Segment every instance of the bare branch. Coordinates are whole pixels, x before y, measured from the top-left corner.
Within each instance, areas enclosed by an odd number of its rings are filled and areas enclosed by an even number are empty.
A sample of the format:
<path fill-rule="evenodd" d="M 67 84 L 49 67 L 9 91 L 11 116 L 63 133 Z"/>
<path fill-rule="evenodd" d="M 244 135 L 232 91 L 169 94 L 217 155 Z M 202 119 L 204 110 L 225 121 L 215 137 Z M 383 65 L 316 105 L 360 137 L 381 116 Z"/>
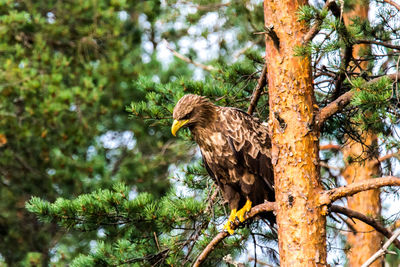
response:
<path fill-rule="evenodd" d="M 375 229 L 377 231 L 386 237 L 389 238 L 393 235 L 393 233 L 382 225 L 381 223 L 376 220 L 361 213 L 341 206 L 335 205 L 330 206 L 330 211 L 342 214 L 350 218 L 354 218 L 359 220 L 369 225 Z M 394 243 L 400 250 L 400 241 L 395 239 Z"/>
<path fill-rule="evenodd" d="M 390 43 L 386 42 L 377 41 L 373 40 L 357 40 L 356 39 L 355 44 L 373 44 L 377 45 L 382 46 L 393 49 L 400 50 L 400 46 L 394 45 Z"/>
<path fill-rule="evenodd" d="M 354 91 L 348 91 L 335 100 L 325 107 L 320 110 L 316 117 L 316 123 L 320 129 L 326 120 L 334 114 L 343 109 L 351 100 L 354 94 Z"/>
<path fill-rule="evenodd" d="M 354 95 L 354 91 L 348 91 L 329 104 L 325 107 L 320 110 L 316 117 L 315 121 L 319 128 L 320 128 L 327 119 L 344 108 L 347 104 L 349 104 L 351 100 Z M 382 78 L 385 77 L 395 81 L 399 79 L 400 77 L 400 73 L 393 73 L 395 74 L 390 74 L 385 76 L 376 78 L 366 83 L 366 86 L 370 85 L 377 82 L 378 81 Z"/>
<path fill-rule="evenodd" d="M 198 267 L 208 256 L 222 240 L 226 238 L 230 234 L 225 231 L 224 231 L 222 232 L 221 232 L 216 236 L 213 239 L 206 247 L 201 253 L 196 260 L 193 266 L 194 267 Z M 257 205 L 250 210 L 246 219 L 247 220 L 254 217 L 261 212 L 272 211 L 276 210 L 276 206 L 275 202 L 265 202 L 265 203 Z M 233 228 L 235 229 L 238 225 L 237 225 Z"/>
<path fill-rule="evenodd" d="M 393 6 L 399 11 L 400 11 L 400 5 L 395 2 L 391 0 L 382 0 L 385 2 Z"/>
<path fill-rule="evenodd" d="M 198 5 L 200 6 L 194 6 L 200 11 L 213 11 L 222 7 L 227 7 L 232 3 L 221 3 L 219 4 L 211 4 L 202 6 Z"/>
<path fill-rule="evenodd" d="M 188 63 L 195 65 L 195 66 L 207 71 L 212 72 L 210 71 L 215 71 L 218 69 L 210 65 L 206 65 L 199 63 L 198 63 L 187 57 L 179 53 L 170 46 L 168 42 L 164 38 L 164 41 L 168 50 L 170 50 L 174 55 L 175 56 Z"/>
<path fill-rule="evenodd" d="M 391 153 L 381 157 L 377 160 L 377 163 L 379 163 L 387 160 L 392 158 L 393 157 L 400 157 L 400 152 L 395 152 L 397 153 Z"/>
<path fill-rule="evenodd" d="M 385 186 L 400 186 L 400 177 L 388 176 L 384 177 L 369 179 L 358 182 L 353 183 L 349 185 L 336 188 L 323 192 L 320 196 L 319 200 L 321 205 L 328 205 L 341 198 L 350 196 L 360 192 L 365 191 L 372 189 L 376 189 Z"/>
<path fill-rule="evenodd" d="M 361 267 L 367 267 L 371 265 L 375 260 L 384 255 L 388 253 L 388 248 L 400 235 L 400 228 L 398 228 L 393 234 L 391 238 L 389 238 L 385 244 L 384 244 L 380 250 L 379 250 L 366 261 Z"/>
<path fill-rule="evenodd" d="M 329 169 L 336 170 L 341 172 L 342 170 L 342 168 L 334 166 L 329 165 L 325 162 L 321 162 L 323 161 L 319 162 L 319 165 L 322 167 Z"/>
<path fill-rule="evenodd" d="M 390 228 L 392 231 L 398 228 L 400 228 L 400 219 L 398 220 L 397 220 L 391 224 L 393 225 L 390 226 Z"/>
<path fill-rule="evenodd" d="M 264 66 L 262 70 L 261 75 L 259 78 L 257 85 L 252 95 L 249 107 L 247 113 L 251 115 L 253 112 L 256 106 L 261 94 L 263 89 L 266 85 L 267 81 L 266 74 L 267 76 L 267 64 L 264 64 Z"/>
<path fill-rule="evenodd" d="M 342 147 L 340 145 L 332 144 L 328 144 L 326 145 L 322 145 L 318 148 L 321 150 L 341 150 Z"/>

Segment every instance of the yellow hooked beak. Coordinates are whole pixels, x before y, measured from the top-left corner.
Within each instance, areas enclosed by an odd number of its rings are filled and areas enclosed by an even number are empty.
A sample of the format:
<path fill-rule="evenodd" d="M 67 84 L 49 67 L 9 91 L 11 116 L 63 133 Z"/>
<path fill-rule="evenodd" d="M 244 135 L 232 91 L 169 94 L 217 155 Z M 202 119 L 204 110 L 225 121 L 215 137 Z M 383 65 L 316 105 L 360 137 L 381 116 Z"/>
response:
<path fill-rule="evenodd" d="M 190 120 L 183 120 L 177 121 L 179 120 L 174 120 L 174 121 L 171 128 L 171 132 L 175 137 L 177 132 L 177 131 Z"/>

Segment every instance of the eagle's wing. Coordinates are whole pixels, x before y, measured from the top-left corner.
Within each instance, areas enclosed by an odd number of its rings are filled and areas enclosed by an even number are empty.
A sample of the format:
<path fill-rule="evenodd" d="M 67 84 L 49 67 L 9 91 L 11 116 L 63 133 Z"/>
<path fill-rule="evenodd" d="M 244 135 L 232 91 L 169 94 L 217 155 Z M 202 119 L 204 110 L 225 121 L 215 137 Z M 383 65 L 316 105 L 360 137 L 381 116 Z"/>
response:
<path fill-rule="evenodd" d="M 226 125 L 225 129 L 226 129 L 225 135 L 237 161 L 237 164 L 256 176 L 262 178 L 272 192 L 273 192 L 273 172 L 270 152 L 271 144 L 267 128 L 256 118 L 238 109 L 232 108 L 225 108 L 221 111 L 223 112 L 222 120 L 226 120 L 221 123 Z"/>

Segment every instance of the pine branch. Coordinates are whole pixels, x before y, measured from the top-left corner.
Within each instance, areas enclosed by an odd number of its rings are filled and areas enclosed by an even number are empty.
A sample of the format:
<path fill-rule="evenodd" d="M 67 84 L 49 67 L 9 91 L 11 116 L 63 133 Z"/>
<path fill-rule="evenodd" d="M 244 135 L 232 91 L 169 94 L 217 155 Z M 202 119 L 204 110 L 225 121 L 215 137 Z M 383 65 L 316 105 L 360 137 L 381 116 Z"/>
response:
<path fill-rule="evenodd" d="M 196 260 L 193 266 L 194 267 L 199 267 L 201 263 L 205 261 L 208 256 L 222 240 L 229 236 L 229 232 L 224 231 L 222 232 L 221 232 L 216 236 L 213 239 L 206 247 L 201 253 Z M 251 218 L 262 212 L 271 211 L 272 211 L 276 210 L 276 206 L 275 202 L 266 202 L 262 204 L 260 204 L 252 208 L 248 214 L 246 221 Z M 237 225 L 233 227 L 235 228 L 239 225 Z"/>
<path fill-rule="evenodd" d="M 266 79 L 267 71 L 267 64 L 264 64 L 264 66 L 262 70 L 261 75 L 259 79 L 256 87 L 252 95 L 249 107 L 247 113 L 251 115 L 253 112 L 261 95 L 263 88 L 266 86 L 267 82 L 267 77 Z"/>
<path fill-rule="evenodd" d="M 382 225 L 381 223 L 376 220 L 361 213 L 341 206 L 335 205 L 330 206 L 330 211 L 342 214 L 350 218 L 355 218 L 369 225 L 375 229 L 377 231 L 386 237 L 389 238 L 393 235 L 393 233 Z M 399 248 L 400 250 L 400 243 L 399 239 L 394 241 L 395 246 Z"/>
<path fill-rule="evenodd" d="M 346 70 L 349 65 L 353 52 L 353 44 L 351 41 L 351 36 L 346 27 L 342 13 L 341 7 L 338 6 L 334 0 L 329 6 L 329 9 L 332 13 L 340 22 L 340 26 L 337 32 L 343 40 L 345 44 L 344 52 L 341 60 L 341 64 L 340 68 L 335 84 L 335 89 L 333 93 L 333 99 L 337 99 L 341 92 L 342 84 L 346 77 Z"/>
<path fill-rule="evenodd" d="M 353 91 L 348 91 L 332 102 L 325 107 L 320 110 L 316 117 L 315 121 L 319 128 L 321 128 L 324 122 L 330 117 L 340 111 L 346 106 L 349 104 L 355 92 Z M 373 79 L 370 81 L 366 83 L 366 86 L 373 84 L 380 80 L 381 78 L 386 77 L 394 81 L 396 81 L 400 78 L 400 74 L 399 72 L 397 73 L 391 74 Z"/>
<path fill-rule="evenodd" d="M 385 186 L 400 186 L 400 178 L 393 176 L 386 176 L 388 177 L 383 177 L 370 179 L 357 182 L 344 186 L 325 191 L 321 194 L 319 200 L 321 205 L 328 205 L 341 198 L 351 196 L 357 193 L 373 189 L 376 189 Z"/>
<path fill-rule="evenodd" d="M 393 234 L 391 238 L 389 238 L 387 242 L 383 245 L 381 249 L 379 250 L 366 261 L 361 267 L 367 267 L 371 265 L 375 260 L 384 255 L 389 253 L 388 248 L 400 235 L 400 228 L 398 228 Z"/>
<path fill-rule="evenodd" d="M 168 50 L 169 50 L 178 58 L 190 64 L 192 64 L 206 71 L 210 71 L 209 72 L 218 70 L 216 68 L 210 65 L 206 65 L 199 63 L 198 63 L 187 57 L 181 54 L 172 48 L 166 40 L 164 38 L 164 41 Z"/>
<path fill-rule="evenodd" d="M 399 12 L 400 10 L 400 5 L 395 2 L 391 0 L 382 0 L 385 2 L 391 5 L 397 9 Z"/>
<path fill-rule="evenodd" d="M 303 45 L 307 45 L 310 41 L 312 41 L 315 36 L 320 32 L 324 17 L 317 16 L 314 24 L 306 34 L 303 38 Z M 328 10 L 330 10 L 334 4 L 335 6 L 336 4 L 334 0 L 328 0 L 325 4 L 323 8 L 323 9 Z"/>

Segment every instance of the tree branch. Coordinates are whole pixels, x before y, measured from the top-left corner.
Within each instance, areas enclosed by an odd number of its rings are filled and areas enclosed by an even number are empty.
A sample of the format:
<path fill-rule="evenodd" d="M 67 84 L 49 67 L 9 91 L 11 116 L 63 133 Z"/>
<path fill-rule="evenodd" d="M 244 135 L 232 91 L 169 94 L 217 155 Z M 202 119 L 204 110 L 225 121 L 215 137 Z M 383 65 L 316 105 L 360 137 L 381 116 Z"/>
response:
<path fill-rule="evenodd" d="M 382 0 L 385 2 L 393 6 L 399 11 L 400 11 L 400 5 L 391 0 Z"/>
<path fill-rule="evenodd" d="M 395 152 L 397 153 L 391 153 L 384 156 L 380 157 L 377 159 L 377 163 L 379 163 L 392 158 L 393 157 L 400 157 L 400 152 Z"/>
<path fill-rule="evenodd" d="M 393 235 L 393 233 L 382 225 L 382 224 L 372 218 L 365 215 L 359 212 L 340 206 L 336 205 L 332 205 L 330 208 L 330 211 L 342 214 L 350 218 L 355 218 L 369 225 L 386 237 L 389 238 Z M 394 241 L 395 246 L 399 248 L 400 250 L 400 243 L 399 239 Z"/>
<path fill-rule="evenodd" d="M 353 90 L 345 93 L 329 104 L 320 110 L 316 117 L 315 121 L 319 128 L 321 128 L 324 122 L 330 117 L 341 110 L 348 104 L 349 104 L 355 92 Z M 375 83 L 381 79 L 381 78 L 386 77 L 394 81 L 399 80 L 400 78 L 400 72 L 392 74 L 391 74 L 376 78 L 371 80 L 372 81 L 367 82 L 365 86 L 371 85 L 371 84 Z"/>
<path fill-rule="evenodd" d="M 322 145 L 318 148 L 321 150 L 341 150 L 342 147 L 340 145 L 332 144 L 328 144 L 326 145 Z"/>
<path fill-rule="evenodd" d="M 314 37 L 318 34 L 321 29 L 321 26 L 323 22 L 324 17 L 317 16 L 316 20 L 314 24 L 306 34 L 303 38 L 303 45 L 305 45 L 312 41 Z M 325 4 L 323 8 L 323 9 L 330 10 L 334 4 L 336 5 L 335 1 L 333 0 L 328 0 Z"/>
<path fill-rule="evenodd" d="M 319 129 L 320 128 L 321 128 L 324 122 L 333 115 L 344 108 L 351 100 L 354 95 L 354 91 L 348 91 L 326 106 L 326 107 L 322 108 L 316 116 L 316 123 Z"/>
<path fill-rule="evenodd" d="M 334 90 L 332 94 L 333 99 L 337 99 L 342 93 L 342 84 L 346 77 L 346 71 L 348 67 L 353 54 L 353 44 L 351 41 L 351 35 L 348 31 L 344 22 L 344 18 L 342 12 L 343 10 L 337 5 L 335 1 L 329 5 L 329 9 L 332 13 L 340 22 L 339 29 L 338 27 L 337 31 L 339 35 L 343 40 L 345 44 L 343 55 L 341 60 L 340 69 L 335 78 L 336 80 Z"/>
<path fill-rule="evenodd" d="M 261 94 L 262 90 L 266 85 L 267 81 L 266 74 L 267 76 L 267 64 L 265 63 L 262 70 L 261 75 L 259 78 L 257 85 L 252 95 L 249 107 L 247 113 L 251 115 L 253 112 L 256 106 Z"/>
<path fill-rule="evenodd" d="M 167 40 L 164 39 L 164 41 L 168 50 L 170 50 L 174 55 L 175 56 L 188 63 L 191 64 L 195 65 L 195 66 L 207 71 L 212 72 L 210 71 L 215 71 L 218 69 L 210 65 L 206 65 L 199 63 L 198 63 L 187 57 L 179 53 L 170 46 Z"/>
<path fill-rule="evenodd" d="M 328 205 L 341 198 L 350 196 L 360 192 L 379 188 L 385 186 L 400 186 L 400 178 L 393 176 L 386 176 L 388 177 L 383 177 L 364 180 L 359 182 L 355 182 L 349 185 L 340 187 L 325 191 L 321 194 L 319 199 L 320 205 Z"/>
<path fill-rule="evenodd" d="M 222 232 L 221 232 L 216 236 L 213 239 L 206 247 L 201 253 L 196 260 L 193 266 L 194 267 L 199 267 L 201 263 L 205 261 L 208 256 L 222 240 L 229 236 L 229 232 L 224 231 Z M 249 219 L 254 217 L 261 212 L 272 211 L 276 210 L 276 206 L 275 202 L 266 202 L 262 204 L 260 204 L 252 208 L 248 214 L 246 221 Z M 236 229 L 238 225 L 234 225 L 234 229 Z"/>
<path fill-rule="evenodd" d="M 325 162 L 321 161 L 320 163 L 319 161 L 319 165 L 322 167 L 329 169 L 340 171 L 340 173 L 342 172 L 342 168 L 334 166 L 329 165 Z"/>
<path fill-rule="evenodd" d="M 371 265 L 374 261 L 385 254 L 389 253 L 388 252 L 388 248 L 400 235 L 400 228 L 393 233 L 392 237 L 388 239 L 386 243 L 384 244 L 380 250 L 379 250 L 366 261 L 361 267 L 367 267 Z"/>
<path fill-rule="evenodd" d="M 393 49 L 400 50 L 400 46 L 394 45 L 390 43 L 386 42 L 382 42 L 373 40 L 357 40 L 356 39 L 355 44 L 373 44 L 377 45 L 382 46 Z"/>

